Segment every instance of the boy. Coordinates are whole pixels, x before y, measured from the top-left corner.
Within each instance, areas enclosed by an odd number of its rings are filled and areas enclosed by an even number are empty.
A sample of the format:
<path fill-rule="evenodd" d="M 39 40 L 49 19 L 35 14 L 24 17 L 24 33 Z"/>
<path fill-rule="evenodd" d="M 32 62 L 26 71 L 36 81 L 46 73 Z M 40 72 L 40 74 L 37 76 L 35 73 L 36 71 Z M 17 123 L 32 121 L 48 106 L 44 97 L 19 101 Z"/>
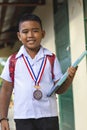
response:
<path fill-rule="evenodd" d="M 41 45 L 41 41 L 44 37 L 45 36 L 45 32 L 43 29 L 41 21 L 39 17 L 35 15 L 31 14 L 25 14 L 19 19 L 18 30 L 17 35 L 19 40 L 21 41 L 23 45 L 22 46 L 16 55 L 16 59 L 17 59 L 15 67 L 14 78 L 14 82 L 12 82 L 12 80 L 10 76 L 9 75 L 9 64 L 10 56 L 8 59 L 4 69 L 1 75 L 1 77 L 3 80 L 3 82 L 0 97 L 0 106 L 1 122 L 1 126 L 2 130 L 9 130 L 9 124 L 7 118 L 10 99 L 13 89 L 14 87 L 14 117 L 16 125 L 16 130 L 57 130 L 59 129 L 58 118 L 57 107 L 56 94 L 54 94 L 50 97 L 46 97 L 48 93 L 54 85 L 60 78 L 62 74 L 59 62 L 56 56 L 54 60 L 53 73 L 54 76 L 52 76 L 51 64 L 48 58 L 48 56 L 52 56 L 53 55 L 50 51 L 45 48 L 44 49 Z M 63 84 L 58 90 L 57 93 L 60 94 L 64 92 L 65 92 L 72 82 L 73 79 L 76 72 L 76 68 L 71 67 L 67 70 L 69 75 L 67 79 Z"/>

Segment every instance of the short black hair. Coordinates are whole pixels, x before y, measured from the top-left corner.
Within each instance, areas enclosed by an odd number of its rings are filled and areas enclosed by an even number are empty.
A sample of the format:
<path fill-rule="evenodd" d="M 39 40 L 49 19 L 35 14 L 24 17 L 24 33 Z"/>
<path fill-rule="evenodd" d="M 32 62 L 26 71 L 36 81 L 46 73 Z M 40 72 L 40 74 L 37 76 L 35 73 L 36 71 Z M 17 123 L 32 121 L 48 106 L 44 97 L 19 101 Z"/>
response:
<path fill-rule="evenodd" d="M 35 21 L 39 23 L 41 27 L 42 30 L 42 22 L 39 16 L 38 16 L 34 14 L 25 13 L 24 15 L 23 13 L 22 17 L 21 15 L 18 21 L 18 24 L 17 25 L 19 29 L 20 23 L 21 23 L 25 21 Z"/>

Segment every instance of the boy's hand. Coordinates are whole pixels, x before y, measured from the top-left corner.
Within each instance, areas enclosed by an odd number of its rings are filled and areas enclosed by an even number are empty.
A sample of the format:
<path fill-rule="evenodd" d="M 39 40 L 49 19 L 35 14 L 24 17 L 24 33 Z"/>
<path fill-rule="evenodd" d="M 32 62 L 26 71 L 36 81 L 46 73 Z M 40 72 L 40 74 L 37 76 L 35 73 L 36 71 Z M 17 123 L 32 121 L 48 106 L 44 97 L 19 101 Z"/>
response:
<path fill-rule="evenodd" d="M 76 72 L 78 67 L 75 68 L 71 66 L 72 67 L 69 67 L 67 71 L 68 71 L 68 77 L 72 79 L 74 78 Z"/>
<path fill-rule="evenodd" d="M 2 122 L 1 120 L 1 130 L 10 130 L 9 126 L 9 122 L 7 120 L 3 120 Z"/>
<path fill-rule="evenodd" d="M 68 89 L 72 82 L 78 67 L 75 68 L 71 66 L 71 68 L 70 66 L 67 70 L 68 74 L 68 76 L 66 80 L 56 92 L 58 94 L 62 94 L 63 93 Z"/>

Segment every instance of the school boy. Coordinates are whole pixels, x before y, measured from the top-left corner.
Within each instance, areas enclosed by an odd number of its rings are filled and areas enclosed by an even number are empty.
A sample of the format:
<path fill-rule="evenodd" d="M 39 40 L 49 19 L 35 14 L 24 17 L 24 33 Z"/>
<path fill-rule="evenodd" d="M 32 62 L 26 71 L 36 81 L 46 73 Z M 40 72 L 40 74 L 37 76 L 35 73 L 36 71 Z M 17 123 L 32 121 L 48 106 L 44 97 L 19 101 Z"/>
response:
<path fill-rule="evenodd" d="M 8 109 L 11 96 L 13 90 L 14 88 L 14 118 L 16 126 L 16 130 L 59 130 L 58 118 L 57 105 L 56 97 L 56 93 L 51 96 L 52 97 L 47 97 L 48 92 L 49 92 L 56 82 L 61 78 L 62 74 L 60 65 L 56 55 L 54 61 L 53 69 L 52 71 L 52 66 L 50 62 L 48 57 L 54 55 L 49 50 L 43 47 L 42 48 L 41 41 L 45 36 L 45 32 L 43 29 L 41 21 L 39 17 L 33 14 L 25 14 L 19 19 L 18 30 L 17 35 L 22 44 L 23 44 L 20 49 L 16 55 L 16 62 L 14 76 L 14 82 L 13 82 L 9 73 L 9 64 L 11 56 L 8 59 L 3 71 L 1 75 L 1 77 L 3 80 L 2 88 L 0 94 L 0 107 L 1 125 L 1 129 L 4 130 L 9 130 L 9 124 L 7 116 L 8 114 Z M 61 87 L 58 89 L 57 93 L 60 94 L 66 91 L 70 85 L 71 84 L 76 72 L 76 68 L 70 67 L 69 66 L 68 72 L 69 76 L 68 77 Z"/>

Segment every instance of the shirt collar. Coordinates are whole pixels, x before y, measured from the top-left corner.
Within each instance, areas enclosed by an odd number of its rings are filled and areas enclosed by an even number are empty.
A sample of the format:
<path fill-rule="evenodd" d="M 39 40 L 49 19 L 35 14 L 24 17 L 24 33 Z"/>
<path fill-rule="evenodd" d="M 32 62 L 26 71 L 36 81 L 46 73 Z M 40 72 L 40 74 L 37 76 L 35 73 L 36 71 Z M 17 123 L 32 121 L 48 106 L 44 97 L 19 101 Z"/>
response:
<path fill-rule="evenodd" d="M 41 46 L 40 50 L 39 51 L 35 57 L 35 58 L 39 57 L 37 58 L 42 58 L 46 55 L 52 55 L 52 52 L 45 48 Z M 18 52 L 16 56 L 16 58 L 18 58 L 22 56 L 22 54 L 28 57 L 29 57 L 29 56 L 24 46 L 25 45 L 22 45 Z"/>
<path fill-rule="evenodd" d="M 28 54 L 24 46 L 25 45 L 22 45 L 19 50 L 16 56 L 16 58 L 18 58 L 22 56 L 22 54 L 26 56 L 28 56 Z"/>

